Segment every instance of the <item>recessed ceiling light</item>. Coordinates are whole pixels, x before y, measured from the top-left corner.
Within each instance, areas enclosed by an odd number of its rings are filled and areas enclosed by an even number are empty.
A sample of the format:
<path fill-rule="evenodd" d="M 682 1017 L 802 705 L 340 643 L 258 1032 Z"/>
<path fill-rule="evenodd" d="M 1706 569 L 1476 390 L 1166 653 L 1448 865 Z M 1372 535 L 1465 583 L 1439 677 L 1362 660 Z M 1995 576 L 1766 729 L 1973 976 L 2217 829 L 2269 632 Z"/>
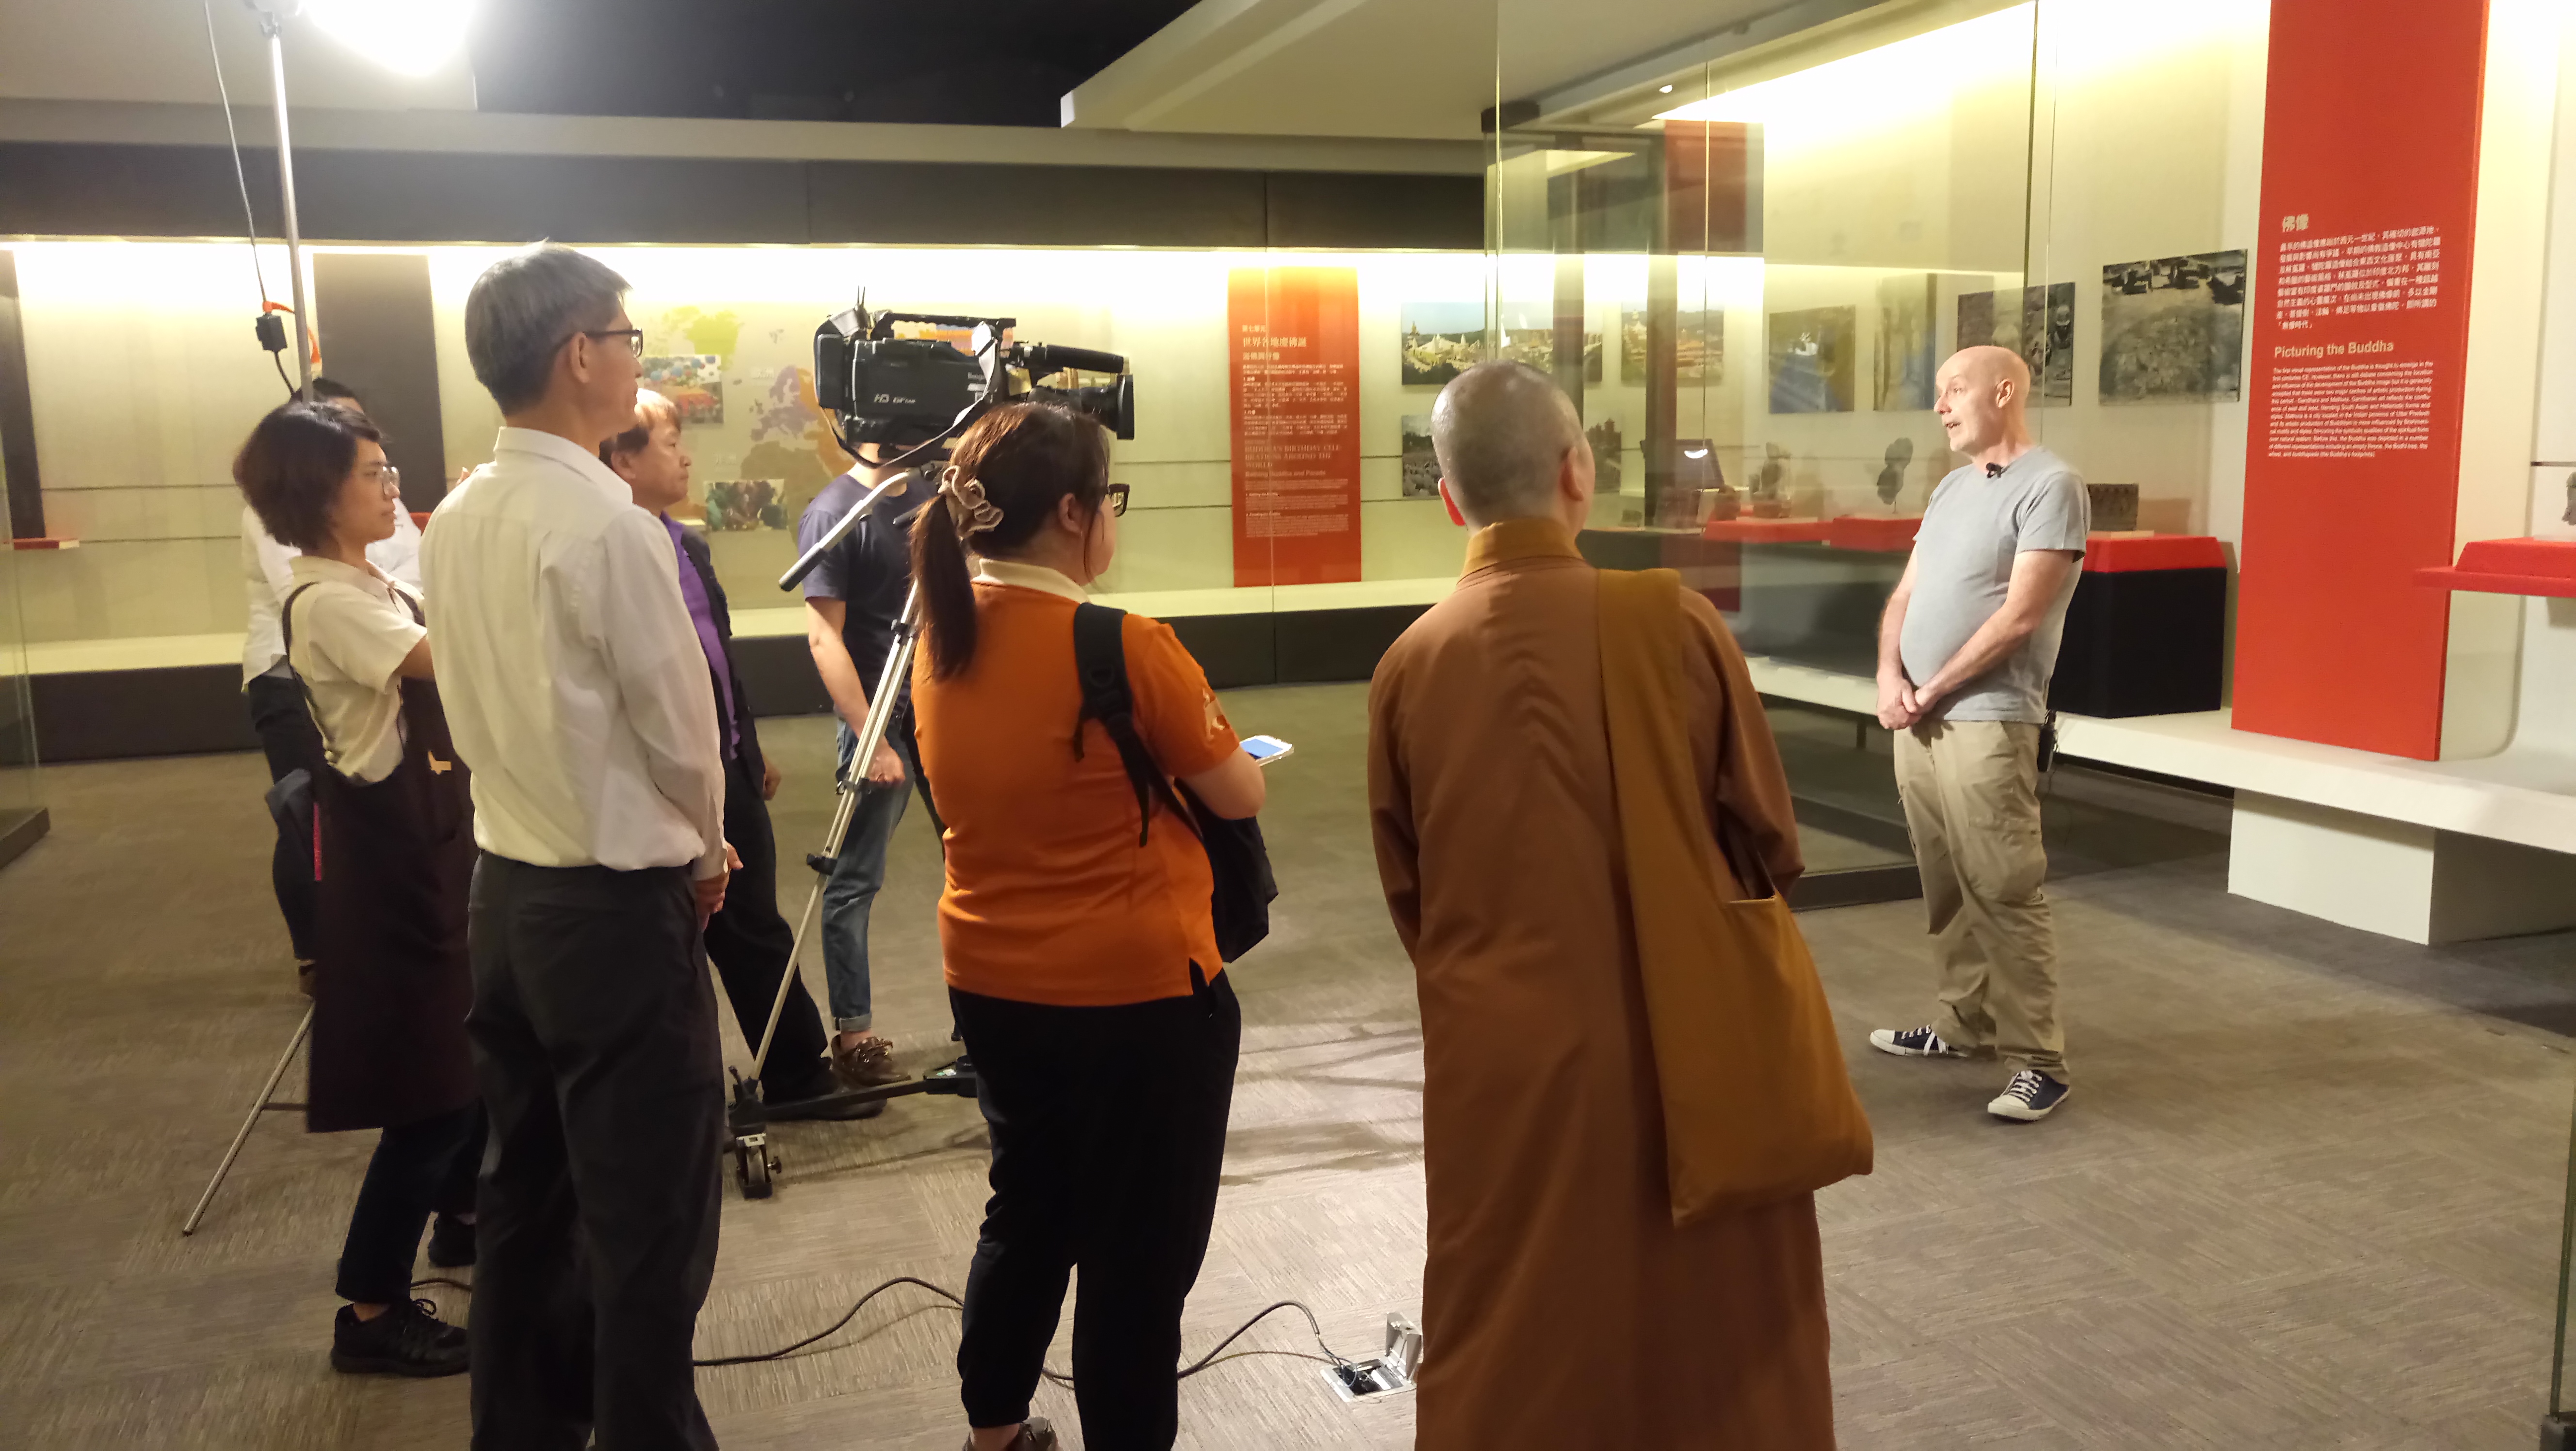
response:
<path fill-rule="evenodd" d="M 1674 88 L 1672 84 L 1666 84 L 1659 87 L 1659 93 L 1671 93 Z"/>

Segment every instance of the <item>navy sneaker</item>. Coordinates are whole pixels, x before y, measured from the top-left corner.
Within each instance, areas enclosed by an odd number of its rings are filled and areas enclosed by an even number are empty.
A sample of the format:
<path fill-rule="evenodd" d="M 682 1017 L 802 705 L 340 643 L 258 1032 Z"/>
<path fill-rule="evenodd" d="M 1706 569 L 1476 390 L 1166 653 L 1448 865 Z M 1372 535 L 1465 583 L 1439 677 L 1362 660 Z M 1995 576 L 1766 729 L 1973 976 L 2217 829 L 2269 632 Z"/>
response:
<path fill-rule="evenodd" d="M 1873 1030 L 1869 1039 L 1871 1046 L 1882 1052 L 1904 1057 L 1938 1057 L 1965 1058 L 1967 1053 L 1946 1043 L 1929 1024 L 1910 1030 Z"/>
<path fill-rule="evenodd" d="M 474 1266 L 477 1256 L 476 1226 L 442 1213 L 435 1220 L 428 1242 L 427 1259 L 432 1266 L 440 1268 L 457 1268 Z"/>
<path fill-rule="evenodd" d="M 2071 1086 L 2037 1070 L 2023 1069 L 2014 1075 L 2001 1094 L 1987 1104 L 1987 1111 L 1997 1117 L 2026 1122 L 2035 1122 L 2046 1117 L 2060 1105 L 2071 1091 Z"/>
<path fill-rule="evenodd" d="M 348 1374 L 379 1374 L 412 1377 L 439 1377 L 467 1372 L 469 1362 L 466 1331 L 437 1319 L 429 1301 L 417 1300 L 397 1303 L 372 1320 L 358 1320 L 353 1307 L 344 1305 L 338 1311 L 330 1360 L 333 1369 Z"/>

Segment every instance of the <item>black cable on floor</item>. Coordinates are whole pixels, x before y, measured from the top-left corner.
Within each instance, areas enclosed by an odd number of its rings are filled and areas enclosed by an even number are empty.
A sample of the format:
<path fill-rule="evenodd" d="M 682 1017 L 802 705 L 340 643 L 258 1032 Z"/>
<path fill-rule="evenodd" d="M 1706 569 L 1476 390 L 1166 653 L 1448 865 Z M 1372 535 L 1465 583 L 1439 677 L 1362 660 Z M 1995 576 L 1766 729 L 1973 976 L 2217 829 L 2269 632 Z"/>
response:
<path fill-rule="evenodd" d="M 1298 1300 L 1282 1300 L 1267 1306 L 1217 1343 L 1206 1355 L 1177 1372 L 1176 1379 L 1186 1379 L 1224 1360 L 1246 1355 L 1283 1355 L 1346 1366 L 1353 1363 L 1333 1350 L 1322 1338 L 1320 1323 L 1310 1307 Z M 787 1346 L 770 1351 L 694 1360 L 693 1367 L 712 1368 L 765 1362 L 780 1359 L 818 1343 L 847 1326 L 876 1296 L 898 1285 L 910 1284 L 926 1289 L 962 1310 L 962 1298 L 945 1288 L 915 1277 L 901 1276 L 886 1281 L 869 1290 L 834 1324 Z M 1293 1308 L 1305 1315 L 1323 1357 L 1282 1350 L 1249 1350 L 1226 1357 L 1225 1349 L 1274 1312 Z M 436 1285 L 471 1291 L 472 1285 L 450 1277 L 434 1276 L 412 1282 L 413 1289 Z M 1042 1366 L 1043 1376 L 1068 1388 L 1074 1384 L 1073 1377 Z"/>
<path fill-rule="evenodd" d="M 816 1344 L 847 1326 L 873 1298 L 896 1285 L 909 1284 L 926 1289 L 962 1309 L 962 1299 L 947 1289 L 915 1277 L 901 1276 L 882 1283 L 864 1294 L 838 1321 L 810 1336 L 776 1350 L 695 1360 L 692 1365 L 703 1368 L 759 1363 L 779 1359 Z M 1310 1307 L 1297 1300 L 1284 1300 L 1271 1304 L 1217 1343 L 1204 1357 L 1177 1372 L 1177 1378 L 1185 1379 L 1220 1362 L 1229 1346 L 1265 1318 L 1279 1310 L 1293 1308 L 1305 1315 L 1324 1357 L 1309 1356 L 1302 1352 L 1267 1350 L 1241 1351 L 1235 1355 L 1275 1354 L 1322 1360 L 1339 1365 L 1352 1364 L 1323 1341 L 1319 1321 Z M 1070 1388 L 1073 1377 L 1042 1366 L 1042 1373 L 1050 1380 Z"/>

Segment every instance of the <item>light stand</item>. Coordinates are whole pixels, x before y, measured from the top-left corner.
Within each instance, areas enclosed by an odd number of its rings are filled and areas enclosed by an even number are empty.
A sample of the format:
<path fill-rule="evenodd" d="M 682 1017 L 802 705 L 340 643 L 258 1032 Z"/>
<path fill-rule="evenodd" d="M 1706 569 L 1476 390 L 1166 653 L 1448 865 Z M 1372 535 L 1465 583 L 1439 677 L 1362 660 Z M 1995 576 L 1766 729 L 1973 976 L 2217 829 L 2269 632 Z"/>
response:
<path fill-rule="evenodd" d="M 269 49 L 280 178 L 283 229 L 286 243 L 294 323 L 294 349 L 298 362 L 298 398 L 311 398 L 313 348 L 310 337 L 304 279 L 300 259 L 300 236 L 289 129 L 283 35 L 284 25 L 301 11 L 301 1 L 281 13 L 253 0 L 244 1 L 255 13 Z"/>

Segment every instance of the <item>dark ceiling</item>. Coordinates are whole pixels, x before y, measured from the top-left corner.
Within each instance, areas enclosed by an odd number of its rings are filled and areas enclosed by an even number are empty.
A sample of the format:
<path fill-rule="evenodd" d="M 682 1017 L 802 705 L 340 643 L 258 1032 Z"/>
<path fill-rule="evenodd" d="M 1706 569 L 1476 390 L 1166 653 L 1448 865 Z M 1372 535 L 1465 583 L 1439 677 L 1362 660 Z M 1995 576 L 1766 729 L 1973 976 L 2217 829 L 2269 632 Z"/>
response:
<path fill-rule="evenodd" d="M 974 4 L 864 0 L 502 0 L 480 6 L 472 47 L 478 106 L 486 112 L 1057 126 L 1059 98 L 1187 9 L 1192 0 L 977 0 Z"/>

